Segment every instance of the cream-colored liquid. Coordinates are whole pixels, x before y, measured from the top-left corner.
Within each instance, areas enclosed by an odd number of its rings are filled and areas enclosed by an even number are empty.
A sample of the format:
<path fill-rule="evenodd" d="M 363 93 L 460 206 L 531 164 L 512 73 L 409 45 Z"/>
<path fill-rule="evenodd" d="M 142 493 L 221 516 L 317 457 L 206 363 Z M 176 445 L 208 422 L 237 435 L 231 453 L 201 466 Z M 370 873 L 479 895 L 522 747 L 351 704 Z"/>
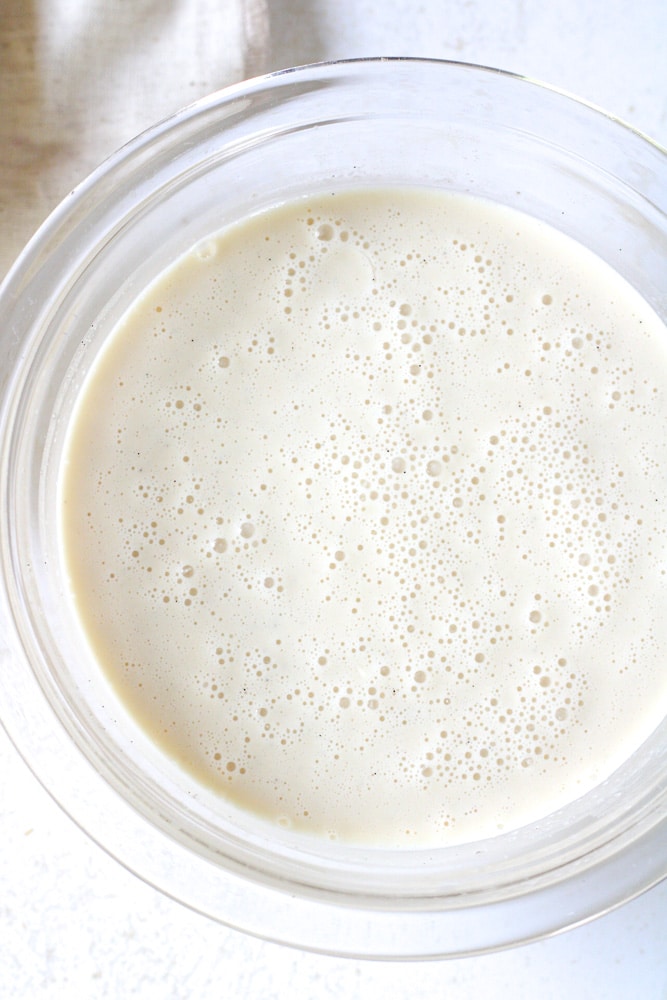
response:
<path fill-rule="evenodd" d="M 581 795 L 614 770 L 665 716 L 667 628 L 661 605 L 667 559 L 664 501 L 667 483 L 667 364 L 665 329 L 645 303 L 606 265 L 573 242 L 525 216 L 481 201 L 429 191 L 349 191 L 283 206 L 215 236 L 178 262 L 147 290 L 118 327 L 87 382 L 74 418 L 62 473 L 62 541 L 78 614 L 100 665 L 149 735 L 200 781 L 276 822 L 332 838 L 383 845 L 445 844 L 484 837 L 526 823 Z"/>

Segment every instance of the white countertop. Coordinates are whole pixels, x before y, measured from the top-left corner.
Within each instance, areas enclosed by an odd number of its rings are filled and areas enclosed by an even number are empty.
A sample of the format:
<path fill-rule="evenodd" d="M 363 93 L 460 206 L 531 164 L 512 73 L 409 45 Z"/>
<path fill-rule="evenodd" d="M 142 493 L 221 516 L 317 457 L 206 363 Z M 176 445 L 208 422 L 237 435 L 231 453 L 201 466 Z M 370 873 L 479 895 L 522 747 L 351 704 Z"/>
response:
<path fill-rule="evenodd" d="M 141 998 L 240 998 L 244 1000 L 302 997 L 312 1000 L 328 997 L 363 998 L 383 995 L 391 999 L 431 997 L 530 1000 L 594 998 L 598 1000 L 667 1000 L 667 882 L 591 924 L 539 943 L 488 956 L 443 962 L 398 965 L 326 958 L 262 942 L 217 925 L 175 903 L 137 880 L 95 846 L 59 809 L 38 784 L 0 730 L 0 998 Z M 269 70 L 316 60 L 371 55 L 416 55 L 476 62 L 531 76 L 590 100 L 667 145 L 667 5 L 661 0 L 566 0 L 548 5 L 541 0 L 389 0 L 359 0 L 353 10 L 336 0 L 271 0 L 269 28 L 254 25 L 252 61 L 228 58 L 225 83 L 235 78 L 241 65 Z M 220 80 L 209 72 L 170 91 L 170 99 L 182 104 L 219 85 Z M 0 44 L 11 21 L 14 42 L 22 4 L 11 0 L 0 15 Z M 7 184 L 0 194 L 0 230 L 12 211 Z M 19 192 L 35 215 L 44 186 L 35 185 L 32 195 Z M 0 46 L 0 98 L 7 93 L 2 67 L 9 49 Z M 188 0 L 197 10 L 211 7 L 203 0 Z M 19 220 L 14 229 L 17 240 L 28 222 Z M 262 17 L 262 0 L 256 0 L 253 17 Z M 36 18 L 45 6 L 28 4 Z"/>

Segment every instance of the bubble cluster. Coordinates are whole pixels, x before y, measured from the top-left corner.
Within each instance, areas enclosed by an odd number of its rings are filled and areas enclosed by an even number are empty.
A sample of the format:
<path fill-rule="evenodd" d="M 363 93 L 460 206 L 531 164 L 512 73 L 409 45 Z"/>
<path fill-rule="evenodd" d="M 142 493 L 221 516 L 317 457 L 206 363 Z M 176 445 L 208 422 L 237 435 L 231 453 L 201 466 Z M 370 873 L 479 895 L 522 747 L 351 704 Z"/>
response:
<path fill-rule="evenodd" d="M 150 287 L 119 327 L 86 386 L 73 427 L 63 477 L 63 540 L 79 613 L 101 664 L 153 737 L 200 780 L 278 823 L 339 839 L 394 844 L 447 843 L 487 836 L 541 816 L 596 784 L 641 742 L 664 714 L 667 633 L 658 604 L 667 564 L 667 536 L 662 508 L 667 464 L 665 331 L 653 313 L 607 266 L 564 237 L 523 215 L 465 197 L 413 191 L 355 191 L 282 206 L 209 239 Z"/>

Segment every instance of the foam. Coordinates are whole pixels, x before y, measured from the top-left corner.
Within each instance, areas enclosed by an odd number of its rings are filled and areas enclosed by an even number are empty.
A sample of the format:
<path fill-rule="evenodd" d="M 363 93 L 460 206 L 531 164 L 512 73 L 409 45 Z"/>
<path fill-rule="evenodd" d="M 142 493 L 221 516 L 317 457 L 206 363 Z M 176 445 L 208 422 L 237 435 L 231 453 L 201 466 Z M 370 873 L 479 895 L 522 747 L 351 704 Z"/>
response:
<path fill-rule="evenodd" d="M 206 240 L 149 287 L 118 326 L 87 381 L 72 424 L 61 484 L 63 546 L 78 614 L 98 662 L 150 737 L 201 782 L 277 823 L 338 840 L 397 846 L 452 843 L 491 835 L 537 818 L 592 788 L 634 751 L 665 715 L 667 630 L 661 608 L 667 552 L 663 501 L 667 466 L 665 326 L 611 268 L 569 239 L 517 212 L 460 195 L 408 190 L 342 192 L 283 205 Z"/>

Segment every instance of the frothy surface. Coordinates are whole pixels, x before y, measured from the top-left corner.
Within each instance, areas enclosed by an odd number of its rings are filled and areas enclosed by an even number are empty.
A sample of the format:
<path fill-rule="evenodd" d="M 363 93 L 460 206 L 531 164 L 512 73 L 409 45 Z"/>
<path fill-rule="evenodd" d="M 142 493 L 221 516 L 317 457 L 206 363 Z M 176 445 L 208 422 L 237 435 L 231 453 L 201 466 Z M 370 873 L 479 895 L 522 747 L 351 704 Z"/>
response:
<path fill-rule="evenodd" d="M 484 837 L 525 823 L 588 791 L 630 755 L 665 715 L 667 631 L 661 607 L 667 557 L 664 503 L 667 484 L 667 375 L 665 329 L 652 311 L 611 269 L 572 241 L 521 214 L 460 195 L 380 190 L 343 192 L 274 209 L 208 240 L 172 267 L 142 296 L 117 329 L 88 380 L 75 415 L 62 476 L 62 542 L 79 615 L 100 665 L 151 737 L 199 780 L 276 822 L 333 838 L 384 845 L 446 844 Z"/>

